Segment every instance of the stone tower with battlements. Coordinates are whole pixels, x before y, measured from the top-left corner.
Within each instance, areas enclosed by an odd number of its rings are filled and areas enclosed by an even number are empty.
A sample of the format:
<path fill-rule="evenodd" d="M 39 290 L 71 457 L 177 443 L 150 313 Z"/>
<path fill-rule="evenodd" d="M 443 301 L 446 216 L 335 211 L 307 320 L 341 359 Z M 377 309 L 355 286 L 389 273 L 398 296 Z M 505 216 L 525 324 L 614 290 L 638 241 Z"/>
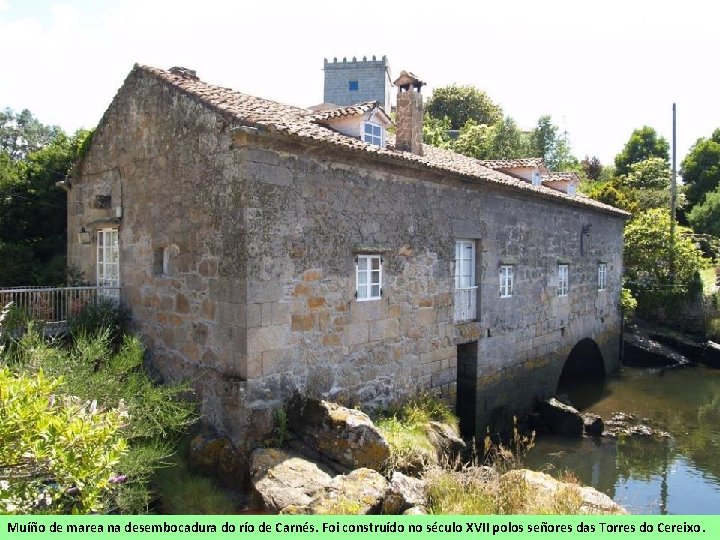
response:
<path fill-rule="evenodd" d="M 331 61 L 325 58 L 324 63 L 325 80 L 324 87 L 324 102 L 341 106 L 345 106 L 367 101 L 376 101 L 389 113 L 391 106 L 391 82 L 388 61 L 386 55 L 378 60 L 374 55 L 371 60 L 364 56 L 362 60 L 357 60 L 354 56 L 351 61 L 344 58 L 340 61 L 336 58 Z"/>

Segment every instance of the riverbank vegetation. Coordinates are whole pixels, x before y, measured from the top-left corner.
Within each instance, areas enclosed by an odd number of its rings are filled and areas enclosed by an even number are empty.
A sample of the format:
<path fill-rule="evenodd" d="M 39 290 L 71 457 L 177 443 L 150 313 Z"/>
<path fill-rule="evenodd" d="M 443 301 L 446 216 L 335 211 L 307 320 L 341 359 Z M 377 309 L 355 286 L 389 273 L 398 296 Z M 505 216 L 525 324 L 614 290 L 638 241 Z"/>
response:
<path fill-rule="evenodd" d="M 114 325 L 92 324 L 122 319 L 118 309 L 113 317 L 107 305 L 100 319 L 81 313 L 81 331 L 62 339 L 46 339 L 42 327 L 31 322 L 23 334 L 6 340 L 0 350 L 0 440 L 0 513 L 89 513 L 93 512 L 138 513 L 151 511 L 158 495 L 153 484 L 153 474 L 167 465 L 187 427 L 195 420 L 193 403 L 184 398 L 189 389 L 182 385 L 162 385 L 153 381 L 143 367 L 144 348 L 136 336 L 113 333 Z"/>

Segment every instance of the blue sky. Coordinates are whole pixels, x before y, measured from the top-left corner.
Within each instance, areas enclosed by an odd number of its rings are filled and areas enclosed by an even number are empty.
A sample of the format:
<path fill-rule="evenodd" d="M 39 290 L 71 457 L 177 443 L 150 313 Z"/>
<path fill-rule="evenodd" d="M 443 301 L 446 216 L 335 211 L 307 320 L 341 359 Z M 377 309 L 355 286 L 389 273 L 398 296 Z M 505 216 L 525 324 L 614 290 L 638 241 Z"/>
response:
<path fill-rule="evenodd" d="M 692 0 L 677 2 L 634 0 L 576 1 L 544 0 L 401 2 L 367 0 L 363 2 L 265 0 L 261 2 L 131 0 L 0 0 L 0 107 L 28 108 L 44 123 L 58 124 L 67 130 L 94 126 L 135 62 L 166 68 L 176 65 L 192 68 L 206 81 L 303 107 L 322 102 L 323 57 L 387 55 L 394 75 L 407 68 L 428 82 L 427 95 L 435 87 L 453 83 L 472 84 L 486 91 L 522 128 L 531 129 L 540 115 L 549 114 L 568 134 L 576 156 L 597 155 L 605 163 L 611 162 L 635 128 L 648 124 L 670 138 L 672 102 L 678 103 L 678 155 L 680 160 L 698 137 L 707 136 L 720 125 L 720 102 L 718 98 L 717 37 L 720 3 Z"/>

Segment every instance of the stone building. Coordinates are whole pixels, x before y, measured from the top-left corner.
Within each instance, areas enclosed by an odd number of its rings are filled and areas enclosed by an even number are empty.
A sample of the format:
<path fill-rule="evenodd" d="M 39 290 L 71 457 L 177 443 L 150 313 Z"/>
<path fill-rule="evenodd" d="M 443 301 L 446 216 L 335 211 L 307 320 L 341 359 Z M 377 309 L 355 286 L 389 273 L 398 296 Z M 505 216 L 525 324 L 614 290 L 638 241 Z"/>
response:
<path fill-rule="evenodd" d="M 204 418 L 243 447 L 250 447 L 272 428 L 272 414 L 296 390 L 346 403 L 380 408 L 425 389 L 457 402 L 465 434 L 501 428 L 515 412 L 527 411 L 534 399 L 552 396 L 562 375 L 611 372 L 618 364 L 621 319 L 619 305 L 624 211 L 538 183 L 495 166 L 422 144 L 422 82 L 404 71 L 398 80 L 397 139 L 386 131 L 392 121 L 375 102 L 315 113 L 206 84 L 189 69 L 135 66 L 103 116 L 90 146 L 72 174 L 68 196 L 68 260 L 89 278 L 121 285 L 121 300 L 126 303 L 159 371 L 168 379 L 189 379 L 199 391 Z M 547 173 L 541 163 L 515 165 Z"/>
<path fill-rule="evenodd" d="M 340 61 L 335 57 L 332 62 L 324 59 L 324 103 L 339 106 L 347 106 L 368 101 L 377 101 L 379 105 L 389 112 L 391 105 L 391 89 L 392 85 L 387 57 L 383 56 L 379 60 L 374 56 L 368 60 L 366 56 L 362 60 L 358 60 L 354 57 L 349 62 L 345 57 Z"/>

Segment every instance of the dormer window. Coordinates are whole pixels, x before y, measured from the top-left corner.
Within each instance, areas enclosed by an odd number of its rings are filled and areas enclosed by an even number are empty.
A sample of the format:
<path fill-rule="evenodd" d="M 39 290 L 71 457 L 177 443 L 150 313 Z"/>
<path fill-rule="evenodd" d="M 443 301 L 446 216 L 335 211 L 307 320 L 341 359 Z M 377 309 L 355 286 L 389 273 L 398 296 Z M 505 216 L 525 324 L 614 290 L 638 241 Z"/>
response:
<path fill-rule="evenodd" d="M 541 176 L 539 171 L 534 171 L 532 174 L 532 185 L 535 186 L 540 186 L 541 184 Z"/>
<path fill-rule="evenodd" d="M 385 142 L 386 130 L 393 124 L 390 118 L 375 100 L 348 106 L 319 110 L 314 115 L 314 121 L 330 128 L 342 134 L 376 147 L 385 148 Z"/>
<path fill-rule="evenodd" d="M 382 147 L 384 147 L 383 129 L 381 125 L 370 122 L 364 122 L 364 129 L 363 140 L 368 143 Z"/>
<path fill-rule="evenodd" d="M 567 194 L 571 196 L 575 196 L 576 194 L 576 188 L 575 184 L 568 184 L 567 189 Z"/>

